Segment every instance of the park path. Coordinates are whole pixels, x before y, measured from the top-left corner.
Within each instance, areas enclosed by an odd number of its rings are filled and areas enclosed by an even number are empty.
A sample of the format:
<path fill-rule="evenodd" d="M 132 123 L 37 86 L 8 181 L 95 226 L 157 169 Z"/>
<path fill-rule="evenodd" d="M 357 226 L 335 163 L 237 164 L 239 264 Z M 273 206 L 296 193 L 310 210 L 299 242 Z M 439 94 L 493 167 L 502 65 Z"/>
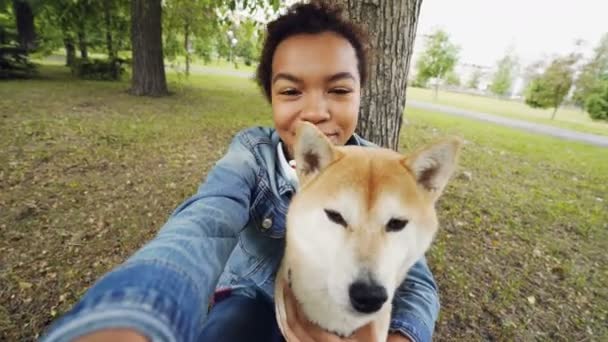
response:
<path fill-rule="evenodd" d="M 552 136 L 562 139 L 581 142 L 603 147 L 608 147 L 608 136 L 604 136 L 576 131 L 517 119 L 509 118 L 491 114 L 467 110 L 459 108 L 421 101 L 411 100 L 407 100 L 407 106 L 420 109 L 443 113 L 445 114 L 464 117 L 527 131 L 534 133 Z"/>

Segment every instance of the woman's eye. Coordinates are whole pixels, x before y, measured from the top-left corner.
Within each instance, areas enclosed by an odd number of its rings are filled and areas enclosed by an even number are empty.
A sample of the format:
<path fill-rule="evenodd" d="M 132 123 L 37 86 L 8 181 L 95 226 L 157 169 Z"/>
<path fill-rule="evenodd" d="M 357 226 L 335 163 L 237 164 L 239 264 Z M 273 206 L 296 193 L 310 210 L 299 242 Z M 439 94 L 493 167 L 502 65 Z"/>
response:
<path fill-rule="evenodd" d="M 330 90 L 330 94 L 331 93 L 339 95 L 344 95 L 348 94 L 352 92 L 352 90 L 348 88 L 334 88 Z"/>
<path fill-rule="evenodd" d="M 292 96 L 296 96 L 300 94 L 300 92 L 296 89 L 295 89 L 289 88 L 291 89 L 286 89 L 280 92 L 281 95 Z"/>

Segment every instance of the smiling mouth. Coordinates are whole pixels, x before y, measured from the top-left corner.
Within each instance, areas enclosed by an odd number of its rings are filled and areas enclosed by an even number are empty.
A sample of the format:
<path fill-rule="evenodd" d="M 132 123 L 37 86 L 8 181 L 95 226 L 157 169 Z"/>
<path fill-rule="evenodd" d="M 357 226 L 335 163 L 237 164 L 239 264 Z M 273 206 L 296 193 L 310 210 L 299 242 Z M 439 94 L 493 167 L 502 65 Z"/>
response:
<path fill-rule="evenodd" d="M 336 144 L 338 143 L 338 139 L 339 137 L 338 133 L 324 133 L 324 134 L 332 143 Z"/>

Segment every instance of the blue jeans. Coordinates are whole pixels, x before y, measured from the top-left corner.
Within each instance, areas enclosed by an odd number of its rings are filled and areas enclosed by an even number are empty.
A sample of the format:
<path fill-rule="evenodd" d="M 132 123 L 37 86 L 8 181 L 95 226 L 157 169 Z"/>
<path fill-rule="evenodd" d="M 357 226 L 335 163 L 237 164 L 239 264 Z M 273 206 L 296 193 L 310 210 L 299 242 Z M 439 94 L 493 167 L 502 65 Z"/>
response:
<path fill-rule="evenodd" d="M 218 302 L 213 306 L 205 323 L 199 339 L 202 342 L 210 341 L 235 342 L 245 341 L 276 342 L 284 342 L 283 338 L 275 318 L 275 310 L 273 304 L 259 295 L 254 298 L 242 295 L 234 294 Z"/>

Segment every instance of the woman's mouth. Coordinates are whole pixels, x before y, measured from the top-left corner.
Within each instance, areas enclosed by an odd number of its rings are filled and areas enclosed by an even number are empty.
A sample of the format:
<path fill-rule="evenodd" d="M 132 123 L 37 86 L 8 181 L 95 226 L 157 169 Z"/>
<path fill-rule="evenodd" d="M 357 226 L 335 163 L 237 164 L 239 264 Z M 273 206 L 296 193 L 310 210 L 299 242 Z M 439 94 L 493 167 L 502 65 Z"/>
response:
<path fill-rule="evenodd" d="M 339 137 L 338 133 L 324 133 L 325 135 L 334 145 L 339 143 Z"/>

